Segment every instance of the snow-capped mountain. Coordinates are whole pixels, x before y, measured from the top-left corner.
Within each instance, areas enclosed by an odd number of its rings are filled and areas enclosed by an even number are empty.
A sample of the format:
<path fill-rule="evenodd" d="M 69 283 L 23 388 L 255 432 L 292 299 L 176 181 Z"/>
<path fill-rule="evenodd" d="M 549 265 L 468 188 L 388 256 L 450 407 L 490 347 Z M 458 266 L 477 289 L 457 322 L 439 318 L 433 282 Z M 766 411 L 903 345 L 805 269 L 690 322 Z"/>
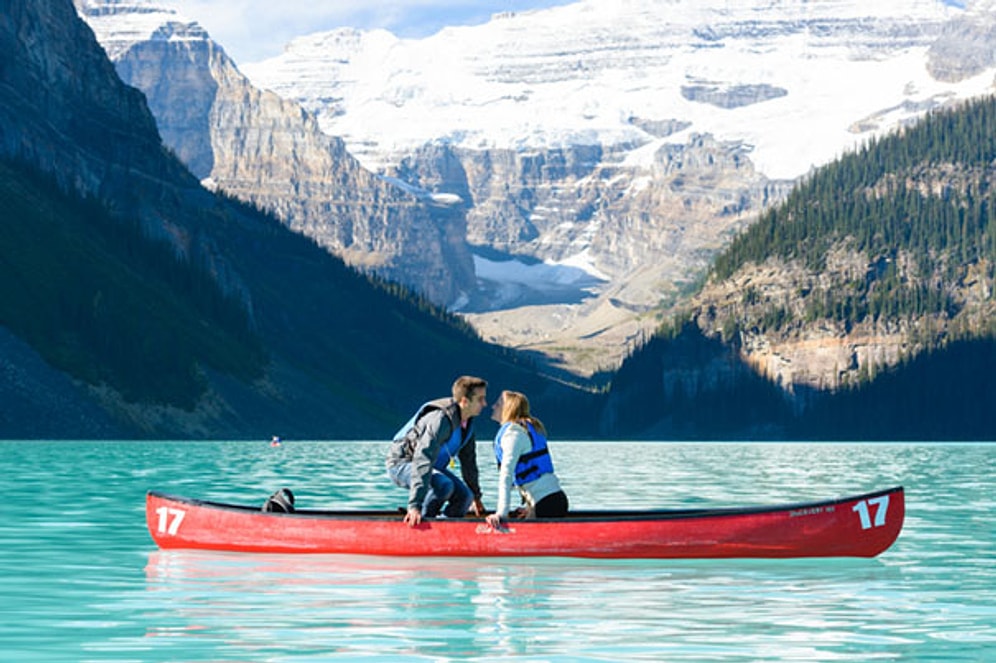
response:
<path fill-rule="evenodd" d="M 395 164 L 425 143 L 443 141 L 459 149 L 549 149 L 581 144 L 624 147 L 631 161 L 645 160 L 663 143 L 685 143 L 692 134 L 710 134 L 723 141 L 743 141 L 756 168 L 770 178 L 794 178 L 829 160 L 875 130 L 885 128 L 950 98 L 976 95 L 992 89 L 991 69 L 955 82 L 937 80 L 926 67 L 931 48 L 946 25 L 965 13 L 939 0 L 611 0 L 583 0 L 569 6 L 518 14 L 498 15 L 488 25 L 449 28 L 422 40 L 404 40 L 382 31 L 340 30 L 301 37 L 291 42 L 279 58 L 241 66 L 255 84 L 299 101 L 317 114 L 325 132 L 345 138 L 351 152 L 374 171 Z M 658 127 L 682 128 L 662 138 Z"/>
<path fill-rule="evenodd" d="M 477 273 L 485 294 L 476 301 L 456 303 L 487 336 L 504 343 L 547 351 L 568 346 L 610 362 L 654 320 L 639 317 L 656 305 L 678 301 L 729 237 L 784 194 L 791 182 L 858 144 L 940 106 L 993 91 L 996 60 L 991 43 L 996 14 L 992 0 L 958 6 L 939 0 L 583 0 L 541 11 L 501 14 L 481 26 L 448 28 L 422 40 L 400 39 L 384 31 L 337 30 L 295 38 L 280 57 L 241 66 L 254 83 L 313 110 L 324 132 L 344 138 L 348 149 L 367 167 L 430 190 L 460 196 L 468 208 L 468 240 L 475 246 L 506 253 L 504 260 L 476 257 Z M 582 271 L 574 301 L 548 299 L 525 284 L 527 273 L 541 280 L 566 263 Z M 529 269 L 529 261 L 507 261 L 523 255 L 543 262 Z"/>

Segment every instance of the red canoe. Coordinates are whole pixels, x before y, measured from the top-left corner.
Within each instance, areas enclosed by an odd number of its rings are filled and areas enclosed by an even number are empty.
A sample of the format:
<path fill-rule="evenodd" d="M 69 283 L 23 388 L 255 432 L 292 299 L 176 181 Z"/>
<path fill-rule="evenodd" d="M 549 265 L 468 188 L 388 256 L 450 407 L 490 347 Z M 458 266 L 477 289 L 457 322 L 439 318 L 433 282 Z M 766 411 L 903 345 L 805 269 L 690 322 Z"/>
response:
<path fill-rule="evenodd" d="M 775 506 L 639 511 L 576 511 L 561 519 L 513 521 L 504 529 L 496 531 L 479 518 L 429 519 L 413 529 L 404 524 L 400 512 L 299 510 L 292 513 L 263 512 L 259 507 L 232 505 L 166 495 L 152 490 L 147 494 L 146 519 L 151 536 L 161 549 L 196 549 L 258 553 L 322 553 L 409 556 L 561 556 L 595 558 L 735 558 L 874 557 L 889 548 L 901 532 L 905 510 L 902 486 L 862 495 L 824 501 Z"/>

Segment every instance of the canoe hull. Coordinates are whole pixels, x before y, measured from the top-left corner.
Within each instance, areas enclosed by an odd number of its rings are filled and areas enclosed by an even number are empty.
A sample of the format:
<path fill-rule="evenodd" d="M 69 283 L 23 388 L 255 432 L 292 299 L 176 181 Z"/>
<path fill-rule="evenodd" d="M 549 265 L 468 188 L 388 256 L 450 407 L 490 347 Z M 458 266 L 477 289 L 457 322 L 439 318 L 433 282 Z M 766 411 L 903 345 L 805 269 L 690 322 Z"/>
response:
<path fill-rule="evenodd" d="M 263 512 L 254 507 L 222 504 L 148 492 L 146 508 L 147 524 L 152 538 L 161 549 L 193 549 L 265 553 L 353 554 L 399 556 L 558 556 L 597 558 L 735 558 L 874 557 L 888 548 L 897 539 L 905 517 L 904 490 L 900 487 L 847 498 L 774 507 L 628 512 L 580 512 L 563 519 L 512 522 L 503 530 L 495 530 L 478 518 L 428 520 L 413 529 L 403 523 L 399 512 L 300 511 L 290 514 Z"/>

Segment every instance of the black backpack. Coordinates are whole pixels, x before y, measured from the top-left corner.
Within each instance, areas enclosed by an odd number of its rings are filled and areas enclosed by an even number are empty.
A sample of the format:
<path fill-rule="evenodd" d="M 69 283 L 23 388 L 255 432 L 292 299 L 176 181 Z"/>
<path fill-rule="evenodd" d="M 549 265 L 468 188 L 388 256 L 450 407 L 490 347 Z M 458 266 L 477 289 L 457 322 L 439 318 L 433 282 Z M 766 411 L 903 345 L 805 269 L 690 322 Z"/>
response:
<path fill-rule="evenodd" d="M 263 505 L 262 511 L 266 512 L 289 513 L 293 513 L 295 499 L 291 490 L 287 488 L 281 488 L 268 498 Z"/>

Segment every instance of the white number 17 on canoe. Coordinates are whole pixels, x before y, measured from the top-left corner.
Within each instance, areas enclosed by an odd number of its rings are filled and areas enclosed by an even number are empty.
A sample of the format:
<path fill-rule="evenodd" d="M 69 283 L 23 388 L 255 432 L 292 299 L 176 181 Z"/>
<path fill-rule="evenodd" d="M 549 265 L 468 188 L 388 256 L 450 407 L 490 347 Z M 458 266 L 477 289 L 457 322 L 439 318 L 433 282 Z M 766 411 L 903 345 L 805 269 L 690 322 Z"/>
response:
<path fill-rule="evenodd" d="M 158 516 L 158 532 L 170 535 L 175 535 L 185 515 L 185 511 L 178 509 L 166 507 L 158 507 L 155 512 Z"/>
<path fill-rule="evenodd" d="M 861 523 L 862 529 L 867 529 L 884 526 L 886 522 L 886 517 L 889 501 L 889 496 L 885 495 L 878 497 L 859 501 L 853 506 L 852 510 L 858 513 Z M 874 507 L 874 516 L 872 516 L 872 507 Z"/>

